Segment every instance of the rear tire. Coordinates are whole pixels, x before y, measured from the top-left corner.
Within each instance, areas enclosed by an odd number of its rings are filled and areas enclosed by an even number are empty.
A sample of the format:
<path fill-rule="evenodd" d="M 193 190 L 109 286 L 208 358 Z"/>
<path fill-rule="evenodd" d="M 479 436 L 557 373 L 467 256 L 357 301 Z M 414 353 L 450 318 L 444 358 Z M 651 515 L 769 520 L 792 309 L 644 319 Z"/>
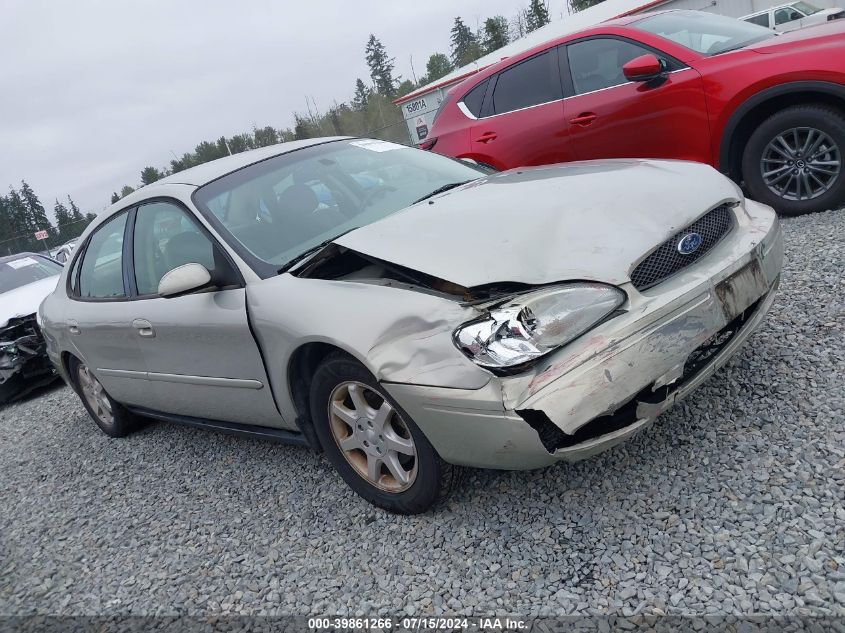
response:
<path fill-rule="evenodd" d="M 314 428 L 329 460 L 340 475 L 357 494 L 374 505 L 395 513 L 411 515 L 424 512 L 448 494 L 457 481 L 458 468 L 443 461 L 414 422 L 386 392 L 371 373 L 357 361 L 343 353 L 334 353 L 326 357 L 316 369 L 311 385 L 310 406 Z"/>
<path fill-rule="evenodd" d="M 111 398 L 94 375 L 86 365 L 75 357 L 71 357 L 69 363 L 70 376 L 73 381 L 75 389 L 88 413 L 97 425 L 106 435 L 116 438 L 125 437 L 140 427 L 140 419 Z"/>
<path fill-rule="evenodd" d="M 774 207 L 781 215 L 794 216 L 841 207 L 845 202 L 845 167 L 842 162 L 845 149 L 845 115 L 839 110 L 825 106 L 808 104 L 789 107 L 770 116 L 753 132 L 744 150 L 742 164 L 743 176 L 751 198 Z"/>

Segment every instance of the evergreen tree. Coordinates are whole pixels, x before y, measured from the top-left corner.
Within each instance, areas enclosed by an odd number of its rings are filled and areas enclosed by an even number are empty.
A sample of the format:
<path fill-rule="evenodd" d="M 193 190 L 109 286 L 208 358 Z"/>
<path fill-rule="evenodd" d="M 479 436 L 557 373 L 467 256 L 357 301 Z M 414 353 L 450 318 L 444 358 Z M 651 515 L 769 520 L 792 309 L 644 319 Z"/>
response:
<path fill-rule="evenodd" d="M 396 88 L 397 78 L 393 78 L 394 62 L 394 58 L 389 58 L 384 46 L 375 36 L 371 34 L 366 47 L 366 59 L 376 91 L 389 97 L 394 97 L 396 93 Z"/>
<path fill-rule="evenodd" d="M 451 33 L 451 60 L 455 68 L 464 66 L 478 59 L 482 54 L 481 47 L 475 34 L 463 22 L 460 17 L 456 17 Z"/>
<path fill-rule="evenodd" d="M 129 195 L 135 191 L 136 190 L 132 187 L 128 185 L 124 185 L 121 190 L 120 195 L 121 199 Z"/>
<path fill-rule="evenodd" d="M 141 172 L 141 182 L 145 185 L 151 184 L 164 177 L 165 174 L 160 171 L 157 168 L 150 166 L 144 168 Z"/>
<path fill-rule="evenodd" d="M 577 12 L 596 5 L 604 0 L 569 0 L 569 6 L 573 12 Z"/>
<path fill-rule="evenodd" d="M 294 114 L 295 122 L 294 135 L 296 140 L 302 140 L 319 136 L 319 132 L 308 118 L 300 116 L 300 115 L 296 113 Z"/>
<path fill-rule="evenodd" d="M 526 26 L 527 32 L 531 32 L 549 23 L 550 21 L 548 10 L 543 0 L 531 0 L 525 15 Z"/>
<path fill-rule="evenodd" d="M 78 207 L 69 195 L 67 197 L 69 205 L 69 209 L 72 222 L 79 222 L 85 220 L 85 216 L 83 216 Z"/>
<path fill-rule="evenodd" d="M 20 196 L 24 203 L 26 211 L 26 220 L 29 230 L 33 233 L 42 230 L 47 230 L 51 238 L 55 238 L 56 232 L 49 219 L 43 206 L 35 193 L 25 180 L 21 182 Z"/>
<path fill-rule="evenodd" d="M 54 213 L 56 220 L 56 225 L 58 233 L 58 239 L 62 244 L 72 238 L 68 236 L 72 228 L 72 220 L 71 213 L 65 205 L 56 200 L 54 207 Z"/>
<path fill-rule="evenodd" d="M 259 129 L 254 127 L 253 133 L 254 147 L 264 147 L 276 144 L 279 142 L 279 136 L 276 130 L 271 126 L 267 126 Z"/>
<path fill-rule="evenodd" d="M 120 200 L 120 196 L 117 192 L 113 192 L 111 196 L 111 204 L 113 204 L 119 201 Z"/>
<path fill-rule="evenodd" d="M 253 136 L 246 134 L 242 134 L 236 135 L 228 139 L 229 148 L 233 154 L 240 153 L 256 147 L 256 138 L 260 137 L 263 138 L 264 131 L 253 128 Z"/>
<path fill-rule="evenodd" d="M 6 212 L 9 229 L 8 233 L 10 237 L 16 238 L 12 241 L 12 252 L 18 252 L 24 250 L 31 250 L 35 240 L 28 222 L 26 206 L 21 196 L 17 191 L 10 187 L 9 195 L 6 198 Z"/>
<path fill-rule="evenodd" d="M 368 102 L 372 92 L 359 77 L 356 82 L 356 87 L 355 94 L 352 100 L 352 108 L 357 111 L 364 111 L 367 107 Z"/>
<path fill-rule="evenodd" d="M 403 80 L 397 88 L 396 95 L 398 97 L 402 97 L 414 91 L 416 87 L 411 80 Z"/>
<path fill-rule="evenodd" d="M 10 218 L 9 200 L 6 196 L 0 196 L 0 256 L 12 254 L 14 250 L 13 228 Z"/>
<path fill-rule="evenodd" d="M 496 16 L 485 20 L 483 28 L 483 40 L 482 44 L 485 55 L 501 48 L 509 43 L 509 27 L 507 19 L 502 16 Z"/>
<path fill-rule="evenodd" d="M 62 233 L 62 241 L 64 242 L 79 236 L 95 216 L 94 214 L 83 215 L 78 207 L 70 196 L 67 196 L 68 202 L 68 209 L 70 217 L 70 223 L 66 231 Z"/>
<path fill-rule="evenodd" d="M 442 53 L 435 53 L 430 56 L 426 66 L 426 75 L 425 82 L 420 83 L 428 83 L 436 81 L 452 71 L 452 66 L 448 57 Z"/>
<path fill-rule="evenodd" d="M 327 116 L 332 128 L 332 133 L 336 135 L 343 135 L 347 133 L 344 121 L 346 115 L 351 109 L 344 103 L 332 107 L 327 114 Z"/>

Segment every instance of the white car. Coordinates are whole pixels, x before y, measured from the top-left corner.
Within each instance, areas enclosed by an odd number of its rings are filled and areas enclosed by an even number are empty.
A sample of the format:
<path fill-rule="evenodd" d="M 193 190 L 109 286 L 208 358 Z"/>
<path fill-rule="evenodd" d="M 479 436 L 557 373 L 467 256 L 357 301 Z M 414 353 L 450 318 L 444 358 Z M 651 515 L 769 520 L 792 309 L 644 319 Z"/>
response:
<path fill-rule="evenodd" d="M 40 329 L 36 322 L 36 312 L 43 299 L 54 290 L 63 267 L 47 257 L 32 253 L 21 253 L 16 255 L 0 258 L 0 404 L 16 398 L 37 387 L 50 382 L 56 378 L 56 374 L 47 356 Z"/>
<path fill-rule="evenodd" d="M 845 11 L 841 8 L 821 9 L 806 1 L 798 1 L 774 7 L 742 17 L 741 20 L 779 31 L 788 31 L 795 30 L 845 17 Z"/>
<path fill-rule="evenodd" d="M 70 240 L 51 253 L 52 258 L 63 264 L 67 262 L 76 246 L 79 238 L 75 238 Z"/>

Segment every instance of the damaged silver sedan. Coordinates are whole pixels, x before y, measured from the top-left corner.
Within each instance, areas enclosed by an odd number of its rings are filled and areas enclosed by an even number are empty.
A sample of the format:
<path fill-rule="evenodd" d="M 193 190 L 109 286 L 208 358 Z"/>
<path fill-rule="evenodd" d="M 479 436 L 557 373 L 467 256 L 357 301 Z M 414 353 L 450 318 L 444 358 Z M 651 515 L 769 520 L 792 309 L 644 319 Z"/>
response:
<path fill-rule="evenodd" d="M 633 435 L 704 381 L 736 352 L 767 313 L 779 282 L 783 239 L 773 210 L 745 199 L 736 186 L 708 166 L 674 161 L 615 160 L 521 169 L 492 175 L 453 159 L 380 141 L 332 138 L 289 143 L 232 156 L 181 172 L 131 194 L 103 213 L 84 235 L 54 294 L 43 303 L 42 316 L 50 357 L 103 431 L 112 436 L 126 435 L 145 417 L 308 445 L 324 453 L 351 488 L 372 503 L 399 513 L 423 512 L 448 491 L 457 465 L 522 470 L 588 457 Z"/>

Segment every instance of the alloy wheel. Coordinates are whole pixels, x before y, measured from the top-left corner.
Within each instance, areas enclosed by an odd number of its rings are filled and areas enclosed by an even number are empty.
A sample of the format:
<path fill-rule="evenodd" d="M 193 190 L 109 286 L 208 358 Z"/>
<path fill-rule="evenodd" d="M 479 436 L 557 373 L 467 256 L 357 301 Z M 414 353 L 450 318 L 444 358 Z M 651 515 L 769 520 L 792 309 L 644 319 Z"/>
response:
<path fill-rule="evenodd" d="M 826 193 L 833 187 L 840 175 L 841 169 L 841 152 L 835 141 L 826 133 L 811 127 L 797 127 L 785 131 L 775 137 L 765 148 L 761 160 L 760 167 L 764 182 L 775 194 L 784 199 L 798 201 L 814 199 Z"/>
<path fill-rule="evenodd" d="M 406 423 L 385 397 L 366 384 L 355 381 L 347 381 L 336 386 L 329 397 L 328 411 L 331 433 L 346 460 L 361 477 L 374 486 L 387 492 L 396 493 L 406 490 L 413 484 L 417 473 L 417 455 L 415 443 Z"/>
<path fill-rule="evenodd" d="M 102 385 L 90 371 L 86 365 L 80 363 L 77 370 L 78 381 L 84 397 L 92 411 L 101 423 L 110 426 L 114 423 L 114 417 L 111 404 L 107 395 Z"/>

